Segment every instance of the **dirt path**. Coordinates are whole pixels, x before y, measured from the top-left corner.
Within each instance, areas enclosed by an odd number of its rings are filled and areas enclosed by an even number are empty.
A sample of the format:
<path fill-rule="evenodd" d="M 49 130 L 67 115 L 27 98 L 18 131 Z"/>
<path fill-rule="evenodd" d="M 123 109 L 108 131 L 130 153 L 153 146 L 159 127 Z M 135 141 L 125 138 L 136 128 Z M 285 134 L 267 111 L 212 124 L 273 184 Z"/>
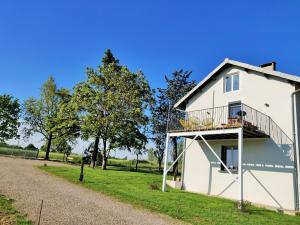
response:
<path fill-rule="evenodd" d="M 157 225 L 162 224 L 174 224 L 175 221 L 166 216 L 151 213 L 145 210 L 135 208 L 131 205 L 119 202 L 111 198 L 68 182 L 54 176 L 46 174 L 33 166 L 38 165 L 44 165 L 43 161 L 28 160 L 20 159 L 15 159 L 7 157 L 0 157 L 0 193 L 16 200 L 15 207 L 20 211 L 28 216 L 33 222 L 37 223 L 40 205 L 43 198 L 44 204 L 41 222 L 41 225 L 72 225 L 125 224 L 132 225 L 153 224 Z M 48 165 L 60 165 L 57 163 L 51 162 L 47 162 Z"/>

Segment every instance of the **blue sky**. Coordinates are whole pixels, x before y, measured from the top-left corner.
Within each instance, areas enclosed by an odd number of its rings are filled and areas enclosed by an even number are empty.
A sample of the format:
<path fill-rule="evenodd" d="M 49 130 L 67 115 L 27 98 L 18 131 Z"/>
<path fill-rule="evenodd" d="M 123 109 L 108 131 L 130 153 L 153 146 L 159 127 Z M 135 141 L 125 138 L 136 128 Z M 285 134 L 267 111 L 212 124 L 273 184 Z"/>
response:
<path fill-rule="evenodd" d="M 289 73 L 300 75 L 300 1 L 295 0 L 283 1 L 175 1 L 154 0 L 148 1 L 129 0 L 123 1 L 80 0 L 65 1 L 61 0 L 41 1 L 11 1 L 7 0 L 0 3 L 0 93 L 10 93 L 22 101 L 31 96 L 37 97 L 42 84 L 50 74 L 54 75 L 59 86 L 71 88 L 74 84 L 85 79 L 85 68 L 89 66 L 94 67 L 99 63 L 105 49 L 110 48 L 121 63 L 126 65 L 133 70 L 139 69 L 143 70 L 152 87 L 163 86 L 164 76 L 170 74 L 175 70 L 181 68 L 194 71 L 192 78 L 199 81 L 226 57 L 252 64 L 257 65 L 270 61 L 277 61 L 278 70 Z"/>
<path fill-rule="evenodd" d="M 40 86 L 47 78 L 51 74 L 55 75 L 58 85 L 71 88 L 74 84 L 85 79 L 84 71 L 87 66 L 96 66 L 100 60 L 106 48 L 111 48 L 116 57 L 120 59 L 121 63 L 127 65 L 133 70 L 142 69 L 153 87 L 163 86 L 163 76 L 181 68 L 193 71 L 193 78 L 199 81 L 211 70 L 226 57 L 257 65 L 272 60 L 278 61 L 278 70 L 294 74 L 300 74 L 300 13 L 300 1 L 162 1 L 130 1 L 85 1 L 81 0 L 63 1 L 50 0 L 52 1 L 1 1 L 0 10 L 0 93 L 10 93 L 23 100 L 31 96 L 38 96 Z"/>

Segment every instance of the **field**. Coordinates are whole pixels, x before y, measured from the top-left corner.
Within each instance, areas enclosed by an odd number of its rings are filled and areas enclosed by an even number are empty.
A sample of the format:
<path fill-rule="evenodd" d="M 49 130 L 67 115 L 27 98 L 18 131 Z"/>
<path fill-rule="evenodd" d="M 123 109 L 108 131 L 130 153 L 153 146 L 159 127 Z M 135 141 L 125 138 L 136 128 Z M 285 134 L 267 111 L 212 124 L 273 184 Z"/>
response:
<path fill-rule="evenodd" d="M 109 170 L 105 171 L 97 169 L 85 168 L 84 176 L 84 181 L 81 185 L 78 180 L 80 170 L 79 167 L 52 167 L 46 166 L 39 168 L 47 172 L 64 178 L 69 181 L 114 197 L 122 201 L 130 203 L 137 207 L 142 207 L 156 212 L 163 213 L 180 220 L 194 224 L 247 224 L 251 225 L 258 224 L 278 224 L 287 225 L 300 224 L 300 217 L 281 214 L 261 208 L 252 206 L 248 206 L 246 212 L 242 212 L 237 209 L 234 201 L 197 194 L 189 193 L 182 191 L 169 188 L 166 193 L 161 192 L 161 175 L 159 174 L 140 172 L 120 171 L 114 166 L 109 166 Z"/>
<path fill-rule="evenodd" d="M 13 201 L 14 200 L 8 199 L 2 195 L 0 195 L 0 224 L 7 225 L 31 225 L 33 224 L 29 221 L 22 215 L 14 209 L 12 205 Z"/>
<path fill-rule="evenodd" d="M 45 152 L 41 151 L 37 152 L 38 151 L 20 149 L 14 148 L 0 147 L 0 155 L 4 155 L 20 157 L 27 158 L 34 158 L 39 157 L 37 158 L 43 159 L 45 156 Z M 131 171 L 135 170 L 135 160 L 127 160 L 123 159 L 109 158 L 108 161 L 108 165 L 110 165 L 112 170 L 112 168 L 114 168 L 120 170 Z M 140 160 L 138 164 L 138 171 L 145 172 L 157 172 L 158 168 L 157 162 L 156 161 L 152 161 Z M 50 160 L 61 161 L 65 161 L 64 154 L 55 152 L 50 152 Z M 81 162 L 81 155 L 77 154 L 71 154 L 68 158 L 68 162 L 75 164 L 80 164 Z"/>
<path fill-rule="evenodd" d="M 0 147 L 0 155 L 5 155 L 21 157 L 28 158 L 36 158 L 37 154 L 37 151 L 32 150 L 22 149 L 6 147 Z"/>

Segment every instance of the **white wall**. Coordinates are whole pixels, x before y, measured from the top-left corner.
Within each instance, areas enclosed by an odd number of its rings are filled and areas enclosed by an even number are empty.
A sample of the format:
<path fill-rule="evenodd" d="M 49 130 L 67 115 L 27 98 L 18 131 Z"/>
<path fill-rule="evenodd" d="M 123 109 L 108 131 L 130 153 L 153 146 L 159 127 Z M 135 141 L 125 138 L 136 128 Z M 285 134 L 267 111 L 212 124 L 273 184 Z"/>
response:
<path fill-rule="evenodd" d="M 244 192 L 244 199 L 259 204 L 280 208 L 294 210 L 293 164 L 291 157 L 291 148 L 288 146 L 281 146 L 274 144 L 270 139 L 244 139 L 243 164 Z M 187 151 L 185 156 L 184 181 L 184 189 L 189 191 L 224 197 L 239 200 L 239 187 L 237 182 L 233 182 L 233 178 L 230 174 L 220 170 L 220 163 L 217 159 L 202 141 L 198 142 L 194 142 Z M 220 157 L 222 145 L 237 145 L 237 140 L 217 140 L 208 142 Z M 187 138 L 187 145 L 192 141 Z"/>
<path fill-rule="evenodd" d="M 240 101 L 264 113 L 272 118 L 287 134 L 291 139 L 292 135 L 292 121 L 291 117 L 292 113 L 291 106 L 291 93 L 295 90 L 295 86 L 289 83 L 288 81 L 270 76 L 269 79 L 264 76 L 252 71 L 248 72 L 232 67 L 230 67 L 220 74 L 215 81 L 212 81 L 204 87 L 202 91 L 193 97 L 187 104 L 186 111 L 201 110 L 199 109 L 211 108 L 213 103 L 213 91 L 215 91 L 215 107 L 228 105 L 229 102 Z M 224 83 L 223 79 L 224 75 L 238 72 L 240 75 L 240 90 L 226 93 L 225 94 L 223 89 Z M 265 107 L 265 103 L 269 104 L 269 107 Z"/>
<path fill-rule="evenodd" d="M 240 101 L 270 116 L 292 140 L 292 128 L 291 93 L 295 90 L 295 86 L 287 81 L 282 79 L 271 77 L 267 78 L 263 75 L 252 71 L 247 72 L 241 69 L 234 67 L 229 67 L 213 80 L 188 102 L 186 109 L 187 111 L 198 110 L 212 107 L 212 102 L 213 91 L 215 91 L 215 107 L 228 105 L 229 102 Z M 269 139 L 244 139 L 243 163 L 244 165 L 244 195 L 245 199 L 255 203 L 281 208 L 293 210 L 294 206 L 293 159 L 291 146 Z M 220 172 L 220 165 L 216 158 L 209 151 L 205 146 L 194 143 L 186 153 L 185 157 L 184 180 L 184 188 L 189 191 L 221 196 L 233 199 L 238 199 L 238 188 L 237 183 L 233 183 L 229 173 Z M 223 90 L 224 82 L 223 78 L 225 74 L 237 72 L 240 74 L 240 90 L 227 93 Z M 216 151 L 220 154 L 221 146 L 227 144 L 237 144 L 237 140 L 233 141 L 223 140 L 209 141 Z M 264 106 L 267 103 L 269 107 Z"/>

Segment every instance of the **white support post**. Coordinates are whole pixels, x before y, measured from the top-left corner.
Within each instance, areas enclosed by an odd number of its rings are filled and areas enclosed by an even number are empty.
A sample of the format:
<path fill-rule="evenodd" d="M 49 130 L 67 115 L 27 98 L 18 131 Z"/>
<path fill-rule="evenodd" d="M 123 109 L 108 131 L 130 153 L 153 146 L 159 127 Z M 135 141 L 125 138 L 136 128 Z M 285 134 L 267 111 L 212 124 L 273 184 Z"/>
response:
<path fill-rule="evenodd" d="M 169 133 L 167 133 L 166 140 L 165 148 L 164 159 L 164 167 L 163 178 L 162 191 L 165 192 L 166 186 L 166 180 L 167 172 L 168 156 L 169 140 L 170 140 Z"/>
<path fill-rule="evenodd" d="M 173 162 L 170 167 L 166 170 L 166 172 L 167 174 L 170 170 L 175 164 L 179 159 L 187 150 L 188 148 L 189 150 L 189 148 L 198 137 L 198 135 L 196 135 L 192 140 L 190 143 L 179 155 Z"/>
<path fill-rule="evenodd" d="M 243 199 L 243 169 L 242 165 L 243 165 L 242 161 L 243 147 L 243 128 L 240 128 L 239 132 L 238 133 L 238 170 L 239 190 L 240 208 L 242 207 Z"/>
<path fill-rule="evenodd" d="M 184 152 L 182 157 L 182 161 L 181 174 L 181 181 L 183 185 L 184 182 L 184 174 L 185 160 L 185 152 Z M 186 138 L 184 138 L 183 145 L 183 150 L 187 149 L 186 148 Z"/>

